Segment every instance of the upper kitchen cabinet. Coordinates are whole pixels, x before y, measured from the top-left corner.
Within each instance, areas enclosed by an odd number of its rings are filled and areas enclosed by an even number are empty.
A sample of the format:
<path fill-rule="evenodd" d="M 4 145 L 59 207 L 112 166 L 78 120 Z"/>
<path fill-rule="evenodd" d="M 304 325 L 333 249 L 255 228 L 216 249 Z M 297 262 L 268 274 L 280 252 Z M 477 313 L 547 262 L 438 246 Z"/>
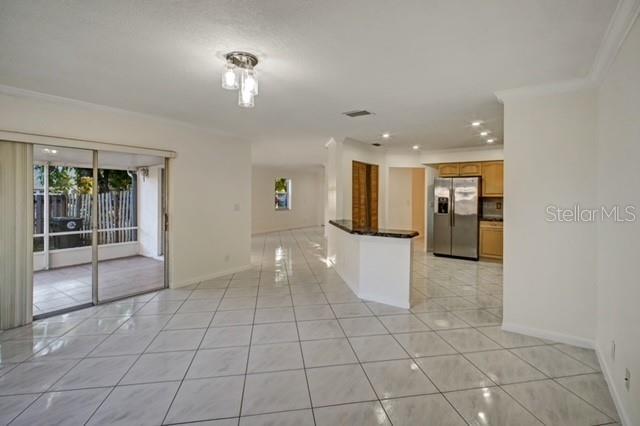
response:
<path fill-rule="evenodd" d="M 440 177 L 453 177 L 460 176 L 459 171 L 459 164 L 457 163 L 449 163 L 445 164 L 440 164 L 438 167 L 438 172 Z"/>
<path fill-rule="evenodd" d="M 473 163 L 458 163 L 459 171 L 458 176 L 481 176 L 482 171 L 481 170 L 481 162 L 477 162 Z"/>
<path fill-rule="evenodd" d="M 486 197 L 503 197 L 503 161 L 493 161 L 491 162 L 482 162 L 482 195 Z"/>

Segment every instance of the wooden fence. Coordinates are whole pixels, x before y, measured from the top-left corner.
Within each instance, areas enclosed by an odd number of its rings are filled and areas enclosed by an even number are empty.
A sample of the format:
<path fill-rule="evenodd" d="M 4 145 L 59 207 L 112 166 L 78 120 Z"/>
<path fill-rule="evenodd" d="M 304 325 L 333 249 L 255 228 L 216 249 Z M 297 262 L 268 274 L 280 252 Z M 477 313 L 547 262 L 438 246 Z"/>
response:
<path fill-rule="evenodd" d="M 98 214 L 99 244 L 108 244 L 128 242 L 137 240 L 137 229 L 123 229 L 137 226 L 136 195 L 133 190 L 126 191 L 112 191 L 98 194 Z M 75 229 L 76 231 L 91 230 L 91 220 L 92 194 L 49 194 L 49 214 L 51 218 L 58 217 L 71 217 L 81 219 L 81 224 Z M 34 194 L 35 219 L 34 233 L 43 233 L 44 220 L 43 213 L 44 194 Z"/>

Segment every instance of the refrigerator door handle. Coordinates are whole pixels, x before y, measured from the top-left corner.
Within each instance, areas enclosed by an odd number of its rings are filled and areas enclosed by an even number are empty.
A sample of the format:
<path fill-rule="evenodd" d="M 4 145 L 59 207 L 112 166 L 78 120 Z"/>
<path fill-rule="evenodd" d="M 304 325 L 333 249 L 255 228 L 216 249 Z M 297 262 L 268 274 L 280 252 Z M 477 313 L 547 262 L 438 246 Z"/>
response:
<path fill-rule="evenodd" d="M 450 194 L 451 211 L 450 214 L 451 218 L 450 222 L 452 227 L 456 226 L 455 225 L 455 189 L 452 184 L 452 188 Z"/>

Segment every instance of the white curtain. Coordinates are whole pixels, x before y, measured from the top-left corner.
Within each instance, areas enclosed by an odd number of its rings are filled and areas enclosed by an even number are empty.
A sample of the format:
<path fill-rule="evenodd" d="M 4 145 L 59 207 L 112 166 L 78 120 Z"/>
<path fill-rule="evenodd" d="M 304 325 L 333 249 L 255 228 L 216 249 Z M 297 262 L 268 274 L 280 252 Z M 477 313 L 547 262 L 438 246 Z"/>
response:
<path fill-rule="evenodd" d="M 32 321 L 33 271 L 33 148 L 32 144 L 0 141 L 0 330 L 27 324 Z"/>

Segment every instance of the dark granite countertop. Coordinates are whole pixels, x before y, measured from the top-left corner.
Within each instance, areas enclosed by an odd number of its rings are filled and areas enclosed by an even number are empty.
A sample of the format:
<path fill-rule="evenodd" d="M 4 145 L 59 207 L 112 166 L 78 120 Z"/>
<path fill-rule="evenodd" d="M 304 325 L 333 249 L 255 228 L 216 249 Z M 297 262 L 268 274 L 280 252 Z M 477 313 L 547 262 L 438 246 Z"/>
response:
<path fill-rule="evenodd" d="M 349 233 L 358 235 L 377 236 L 381 237 L 402 238 L 412 238 L 419 235 L 418 231 L 406 230 L 401 230 L 377 228 L 365 227 L 354 227 L 352 220 L 330 220 L 329 223 Z"/>
<path fill-rule="evenodd" d="M 481 221 L 496 222 L 503 222 L 503 218 L 495 217 L 483 217 L 479 220 Z"/>

